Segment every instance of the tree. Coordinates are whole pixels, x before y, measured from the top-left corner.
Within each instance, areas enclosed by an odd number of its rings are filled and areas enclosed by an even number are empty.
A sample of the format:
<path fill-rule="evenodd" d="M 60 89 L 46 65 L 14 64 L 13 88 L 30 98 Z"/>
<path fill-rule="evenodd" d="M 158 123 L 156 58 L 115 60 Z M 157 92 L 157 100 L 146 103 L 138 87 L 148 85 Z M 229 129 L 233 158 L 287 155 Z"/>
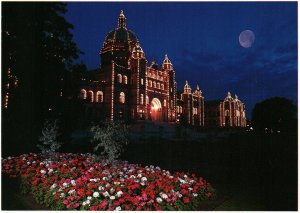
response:
<path fill-rule="evenodd" d="M 7 109 L 2 108 L 3 116 L 3 149 L 10 148 L 15 152 L 32 151 L 32 148 L 36 147 L 34 143 L 38 142 L 38 137 L 44 119 L 49 116 L 58 117 L 65 96 L 61 96 L 64 80 L 64 76 L 69 70 L 71 65 L 81 52 L 78 49 L 72 39 L 72 35 L 70 30 L 74 27 L 64 19 L 64 13 L 66 13 L 66 4 L 58 2 L 3 2 L 2 7 L 2 57 L 3 61 L 2 66 L 2 86 L 7 82 L 7 70 L 10 69 L 12 75 L 18 79 L 18 86 L 15 90 L 13 96 L 10 96 L 8 107 Z M 20 130 L 19 134 L 15 134 L 15 130 Z"/>
<path fill-rule="evenodd" d="M 91 128 L 91 132 L 93 135 L 91 142 L 96 143 L 94 147 L 94 151 L 96 152 L 103 151 L 99 154 L 108 158 L 107 159 L 111 162 L 116 159 L 120 156 L 123 150 L 124 144 L 125 146 L 128 142 L 128 127 L 121 121 L 115 121 L 113 122 L 107 121 L 102 123 L 102 125 L 96 125 Z"/>
<path fill-rule="evenodd" d="M 252 115 L 252 122 L 255 130 L 262 131 L 266 130 L 266 127 L 268 131 L 278 132 L 276 131 L 285 132 L 296 131 L 297 123 L 297 109 L 295 105 L 294 105 L 292 101 L 282 97 L 274 97 L 261 102 L 256 104 L 253 110 Z"/>
<path fill-rule="evenodd" d="M 59 134 L 58 129 L 59 131 L 58 125 L 58 121 L 56 120 L 53 121 L 47 120 L 44 122 L 44 126 L 42 131 L 42 135 L 40 138 L 40 142 L 41 140 L 42 144 L 38 144 L 37 146 L 41 151 L 43 153 L 53 154 L 58 151 L 61 146 L 61 144 L 58 140 Z"/>

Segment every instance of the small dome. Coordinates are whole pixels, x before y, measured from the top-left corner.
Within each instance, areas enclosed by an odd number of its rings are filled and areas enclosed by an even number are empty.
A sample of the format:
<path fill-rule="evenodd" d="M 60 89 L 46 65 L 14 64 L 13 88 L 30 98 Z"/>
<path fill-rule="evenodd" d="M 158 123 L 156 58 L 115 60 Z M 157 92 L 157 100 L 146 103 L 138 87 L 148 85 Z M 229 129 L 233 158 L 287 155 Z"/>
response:
<path fill-rule="evenodd" d="M 229 93 L 228 91 L 227 96 L 224 101 L 233 101 L 234 99 L 232 97 L 230 91 Z"/>
<path fill-rule="evenodd" d="M 156 70 L 158 69 L 158 65 L 155 59 L 153 58 L 152 62 L 151 63 L 150 67 Z"/>
<path fill-rule="evenodd" d="M 163 61 L 162 66 L 163 69 L 172 70 L 173 68 L 173 66 L 167 55 L 166 53 L 165 58 Z"/>

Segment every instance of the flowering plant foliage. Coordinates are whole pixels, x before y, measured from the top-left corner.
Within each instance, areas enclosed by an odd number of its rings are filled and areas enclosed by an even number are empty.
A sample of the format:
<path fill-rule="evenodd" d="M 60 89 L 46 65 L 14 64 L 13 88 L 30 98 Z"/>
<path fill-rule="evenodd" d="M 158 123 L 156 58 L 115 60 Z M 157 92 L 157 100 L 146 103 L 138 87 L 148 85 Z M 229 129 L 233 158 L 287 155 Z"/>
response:
<path fill-rule="evenodd" d="M 103 151 L 100 155 L 107 155 L 105 156 L 109 159 L 108 160 L 112 161 L 118 158 L 122 152 L 123 150 L 124 144 L 125 146 L 128 142 L 128 128 L 124 123 L 120 121 L 116 121 L 112 122 L 111 121 L 107 121 L 105 122 L 104 122 L 100 125 L 96 125 L 91 128 L 91 131 L 93 135 L 91 142 L 95 142 L 96 144 L 94 148 L 95 152 L 99 150 L 101 146 L 103 149 Z"/>
<path fill-rule="evenodd" d="M 20 177 L 22 181 L 23 188 L 26 193 L 30 193 L 35 197 L 36 201 L 49 207 L 54 210 L 196 210 L 201 201 L 213 198 L 215 194 L 214 190 L 206 180 L 193 174 L 192 175 L 178 172 L 172 174 L 168 171 L 152 166 L 143 166 L 119 161 L 112 164 L 107 161 L 103 160 L 99 162 L 90 154 L 58 154 L 55 159 L 43 154 L 37 154 L 32 153 L 14 157 L 9 157 L 2 160 L 2 173 L 6 174 L 13 178 Z"/>

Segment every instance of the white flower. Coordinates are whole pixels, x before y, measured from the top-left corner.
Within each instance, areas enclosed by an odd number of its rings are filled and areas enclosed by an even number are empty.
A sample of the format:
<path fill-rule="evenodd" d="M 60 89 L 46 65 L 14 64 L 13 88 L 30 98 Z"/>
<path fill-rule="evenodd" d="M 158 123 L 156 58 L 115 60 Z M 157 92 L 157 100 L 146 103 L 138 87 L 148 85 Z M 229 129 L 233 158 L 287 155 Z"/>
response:
<path fill-rule="evenodd" d="M 167 199 L 168 198 L 167 194 L 162 193 L 161 196 L 163 199 Z"/>
<path fill-rule="evenodd" d="M 173 176 L 169 176 L 170 179 L 173 179 Z"/>
<path fill-rule="evenodd" d="M 82 204 L 84 207 L 86 204 L 85 200 Z"/>
<path fill-rule="evenodd" d="M 53 171 L 53 169 L 47 169 L 49 170 L 48 173 L 52 173 Z"/>
<path fill-rule="evenodd" d="M 110 194 L 113 194 L 115 191 L 115 189 L 113 188 L 110 189 Z"/>
<path fill-rule="evenodd" d="M 112 200 L 115 200 L 115 196 L 110 196 L 111 201 Z"/>
<path fill-rule="evenodd" d="M 159 197 L 157 197 L 156 200 L 159 204 L 160 203 L 162 202 L 162 199 Z"/>
<path fill-rule="evenodd" d="M 30 165 L 31 163 L 32 162 L 27 162 L 27 165 Z"/>
<path fill-rule="evenodd" d="M 115 210 L 117 211 L 121 211 L 122 210 L 120 206 L 118 206 L 118 208 L 117 206 Z"/>
<path fill-rule="evenodd" d="M 42 174 L 45 174 L 47 172 L 44 170 L 40 170 L 41 175 Z"/>
<path fill-rule="evenodd" d="M 104 190 L 104 187 L 103 186 L 99 186 L 98 188 L 100 191 Z"/>
<path fill-rule="evenodd" d="M 57 187 L 57 184 L 55 183 L 49 188 L 52 189 L 53 189 Z"/>
<path fill-rule="evenodd" d="M 140 185 L 144 186 L 147 185 L 143 182 L 141 182 Z"/>
<path fill-rule="evenodd" d="M 138 174 L 137 177 L 141 178 L 142 176 L 142 174 Z"/>
<path fill-rule="evenodd" d="M 148 180 L 147 179 L 146 177 L 142 177 L 141 180 L 142 181 L 144 182 Z"/>
<path fill-rule="evenodd" d="M 99 192 L 94 192 L 93 194 L 93 198 L 94 196 L 95 198 L 100 196 Z"/>
<path fill-rule="evenodd" d="M 63 193 L 62 192 L 60 196 L 61 198 L 65 197 L 65 194 Z"/>
<path fill-rule="evenodd" d="M 69 186 L 68 185 L 68 183 L 64 182 L 63 185 L 65 187 Z"/>
<path fill-rule="evenodd" d="M 87 199 L 86 204 L 90 204 L 90 200 L 88 200 Z"/>
<path fill-rule="evenodd" d="M 107 177 L 104 177 L 101 179 L 105 181 L 109 179 Z"/>
<path fill-rule="evenodd" d="M 33 161 L 32 164 L 35 164 L 36 162 L 37 161 Z"/>
<path fill-rule="evenodd" d="M 108 192 L 106 190 L 103 194 L 103 196 L 107 197 L 110 196 Z"/>
<path fill-rule="evenodd" d="M 129 177 L 135 179 L 136 178 L 135 175 L 132 175 Z"/>
<path fill-rule="evenodd" d="M 182 196 L 182 194 L 178 193 L 178 197 L 181 198 Z"/>
<path fill-rule="evenodd" d="M 124 193 L 121 191 L 119 191 L 116 193 L 117 197 L 122 197 L 120 196 Z"/>
<path fill-rule="evenodd" d="M 68 194 L 70 194 L 70 195 L 74 193 L 75 193 L 75 189 L 73 189 L 69 191 Z"/>
<path fill-rule="evenodd" d="M 194 189 L 190 187 L 189 186 L 188 190 L 191 191 Z"/>
<path fill-rule="evenodd" d="M 76 185 L 76 181 L 75 180 L 71 180 L 71 183 L 74 187 Z"/>
<path fill-rule="evenodd" d="M 88 195 L 87 200 L 91 200 L 92 198 L 93 197 L 89 196 Z"/>
<path fill-rule="evenodd" d="M 193 193 L 193 196 L 196 197 L 199 195 L 197 193 Z"/>

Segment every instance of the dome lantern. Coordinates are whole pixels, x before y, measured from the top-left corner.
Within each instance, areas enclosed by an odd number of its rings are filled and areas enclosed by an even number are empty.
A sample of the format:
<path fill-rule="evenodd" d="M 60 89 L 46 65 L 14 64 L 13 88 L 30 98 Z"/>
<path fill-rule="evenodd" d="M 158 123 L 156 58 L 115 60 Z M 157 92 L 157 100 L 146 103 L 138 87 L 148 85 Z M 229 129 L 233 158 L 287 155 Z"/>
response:
<path fill-rule="evenodd" d="M 123 10 L 121 10 L 118 20 L 118 28 L 126 28 L 126 18 L 123 12 Z"/>

